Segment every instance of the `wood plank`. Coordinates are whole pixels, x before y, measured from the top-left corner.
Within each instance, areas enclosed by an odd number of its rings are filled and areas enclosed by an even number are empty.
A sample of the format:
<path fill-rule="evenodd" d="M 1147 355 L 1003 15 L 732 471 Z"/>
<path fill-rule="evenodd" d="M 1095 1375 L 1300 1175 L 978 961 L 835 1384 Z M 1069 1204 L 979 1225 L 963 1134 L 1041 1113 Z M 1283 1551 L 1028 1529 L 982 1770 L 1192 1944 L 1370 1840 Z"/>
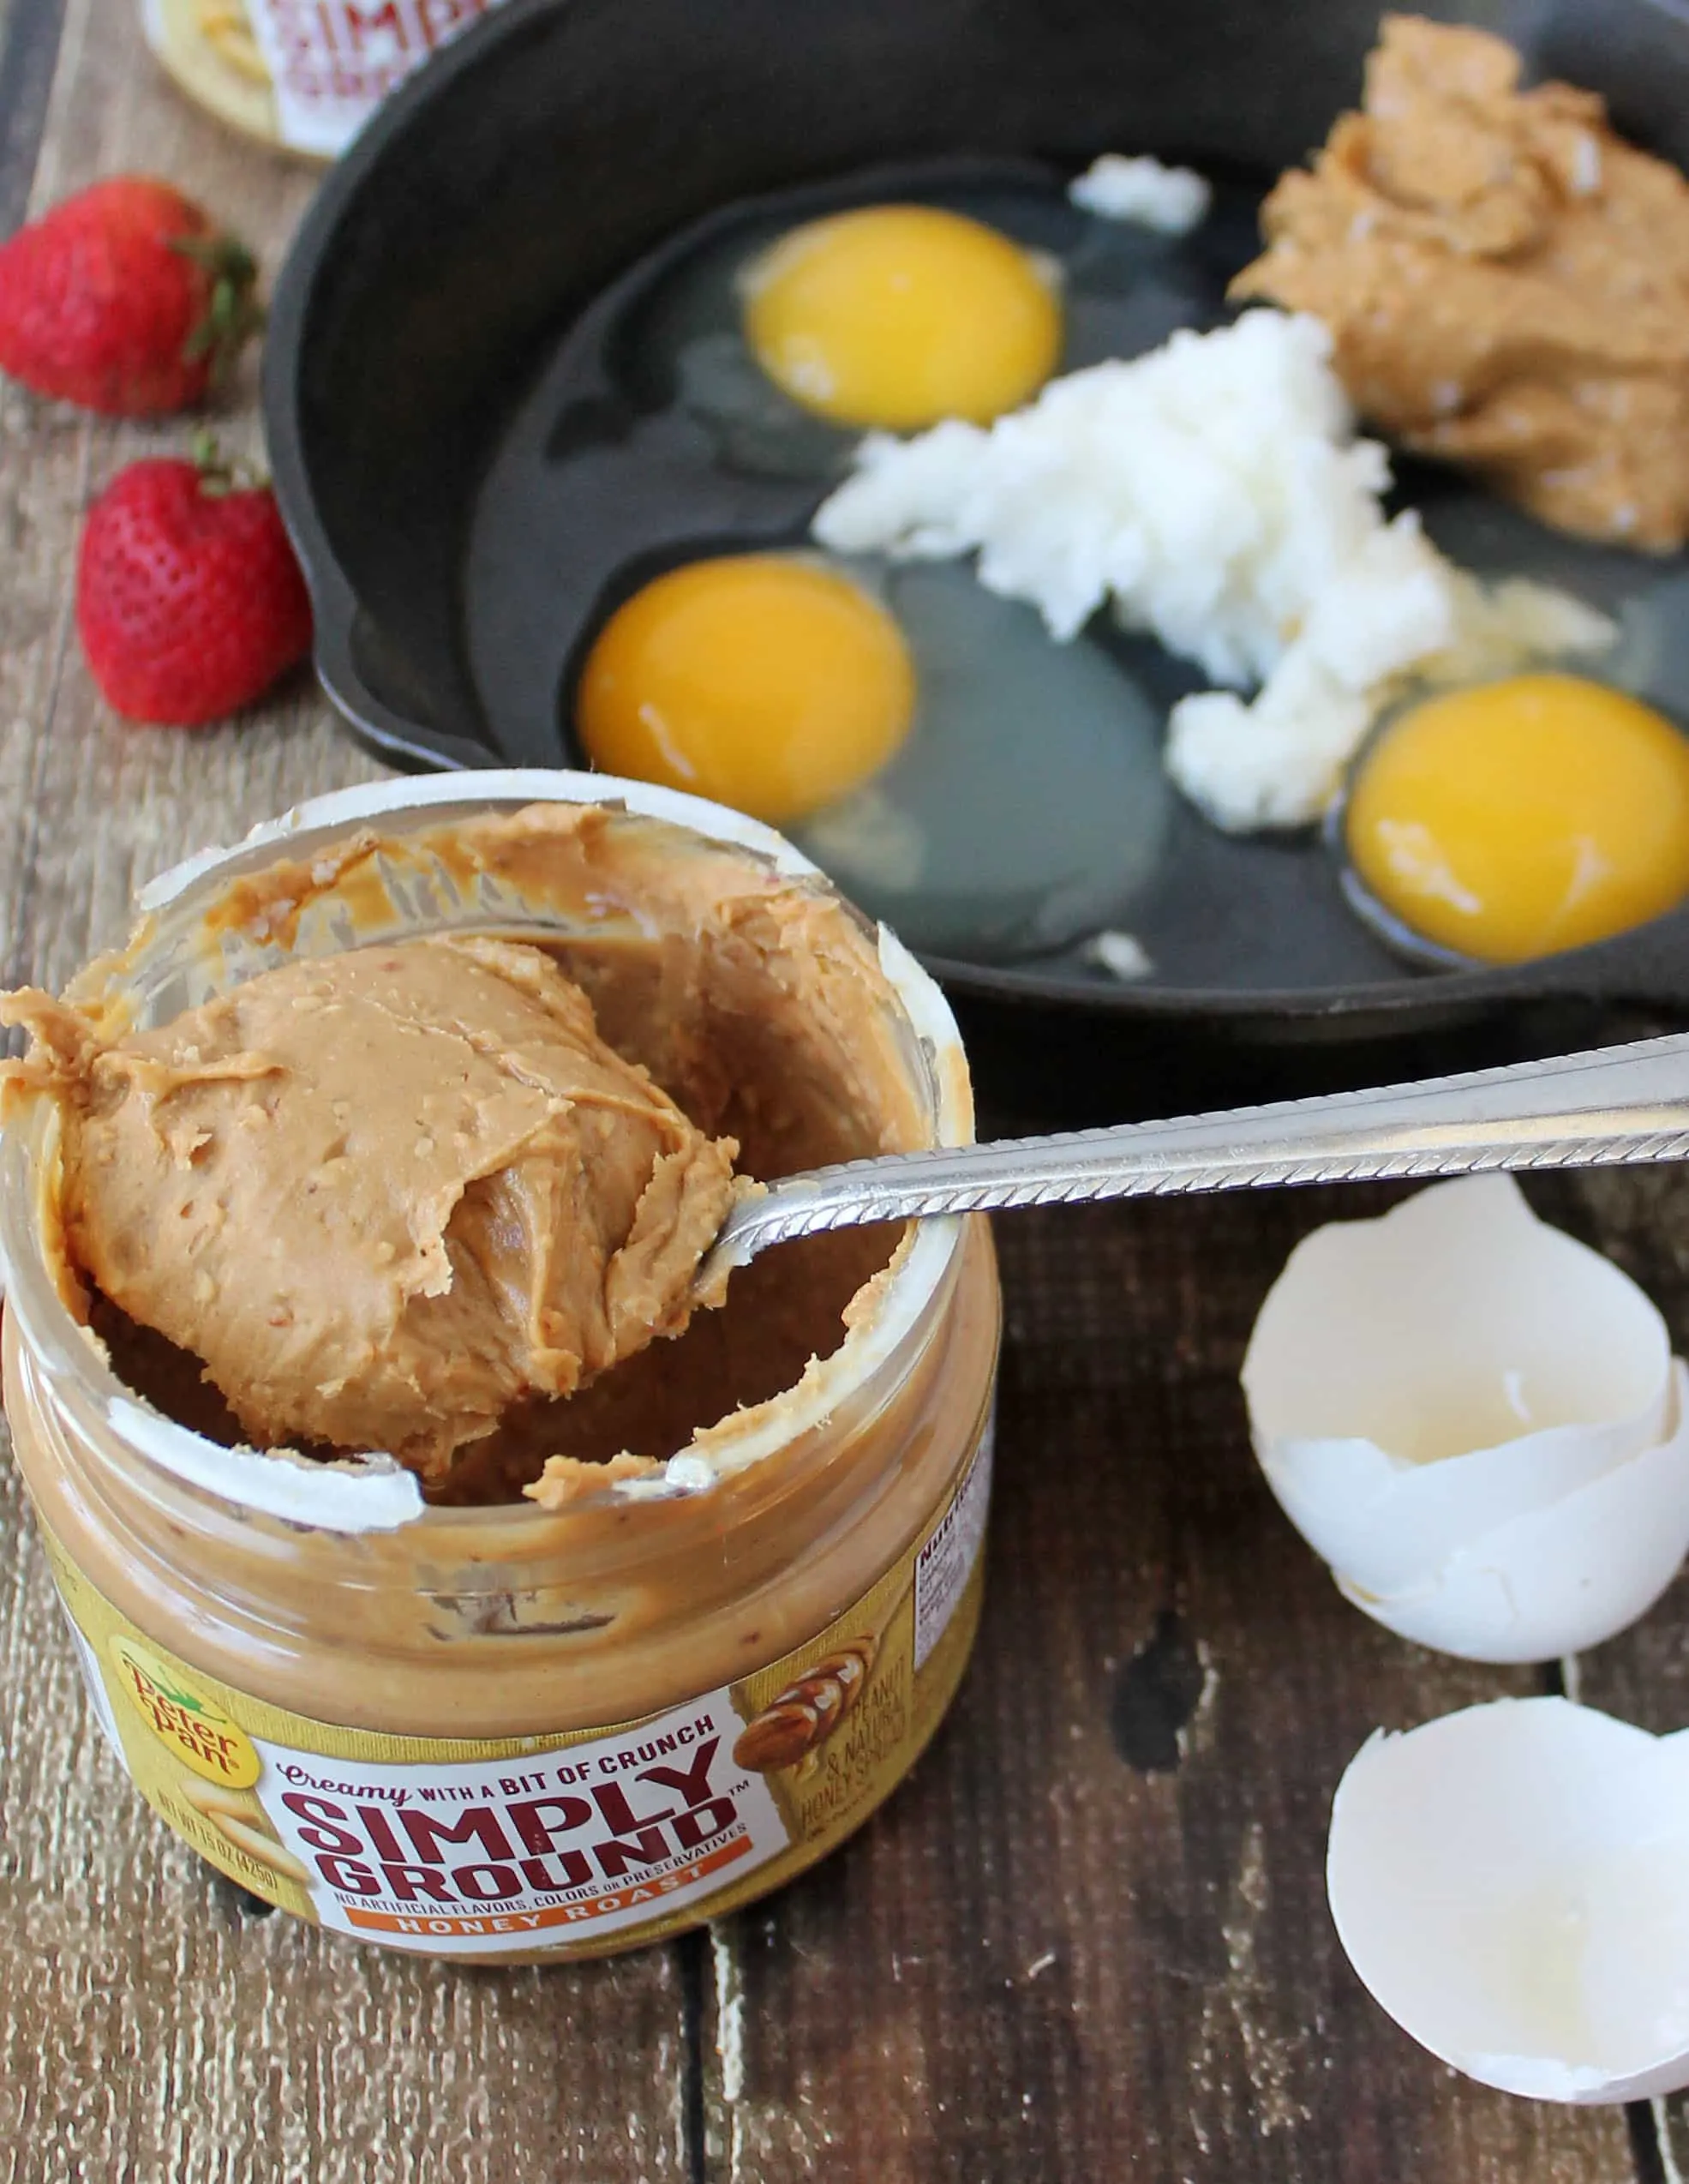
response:
<path fill-rule="evenodd" d="M 620 2183 L 686 2176 L 687 1956 L 676 1948 L 551 1974 L 462 1971 L 354 1948 L 281 1917 L 255 1917 L 153 1820 L 99 1743 L 9 1465 L 0 1479 L 0 2179 L 9 2184 L 129 2178 L 195 2184 L 308 2179 L 324 2184 L 506 2184 L 517 2175 Z M 125 728 L 105 713 L 79 659 L 69 612 L 80 511 L 105 477 L 137 453 L 186 447 L 189 422 L 113 426 L 7 389 L 0 396 L 0 525 L 8 579 L 0 591 L 0 978 L 61 982 L 90 951 L 123 936 L 134 886 L 205 842 L 231 838 L 305 795 L 384 772 L 352 745 L 306 676 L 246 723 L 191 735 Z M 166 174 L 214 207 L 258 247 L 270 273 L 313 183 L 309 171 L 241 144 L 176 95 L 140 47 L 133 0 L 70 0 L 32 208 L 104 173 L 133 166 Z M 225 420 L 228 443 L 258 451 L 253 366 Z M 11 0 L 14 27 L 39 0 Z M 0 131 L 0 213 L 9 173 Z"/>
<path fill-rule="evenodd" d="M 0 2184 L 109 2177 L 231 2184 L 262 2178 L 488 2184 L 523 2178 L 919 2179 L 1164 2177 L 1614 2184 L 1633 2175 L 1623 2119 L 1514 2104 L 1453 2079 L 1396 2033 L 1355 1986 L 1330 1937 L 1318 1877 L 1327 1802 L 1342 1763 L 1376 1721 L 1400 1725 L 1527 1680 L 1458 1668 L 1399 1645 L 1351 1613 L 1270 1505 L 1242 1444 L 1235 1369 L 1268 1274 L 1306 1225 L 1363 1203 L 1351 1195 L 1027 1216 L 1003 1230 L 1011 1315 L 991 1595 L 979 1658 L 951 1727 L 878 1824 L 809 1881 L 698 1942 L 573 1972 L 470 1972 L 356 1951 L 279 1917 L 257 1918 L 152 1822 L 97 1741 L 9 1469 L 0 1495 Z M 124 928 L 132 887 L 174 858 L 319 789 L 376 775 L 303 681 L 243 726 L 187 736 L 124 729 L 105 715 L 75 651 L 69 592 L 81 507 L 124 459 L 187 443 L 187 427 L 97 424 L 7 389 L 0 400 L 0 976 L 57 981 Z M 164 85 L 140 50 L 131 0 L 69 0 L 38 164 L 27 105 L 53 47 L 56 0 L 8 0 L 0 111 L 0 221 L 123 165 L 163 171 L 205 195 L 274 262 L 311 176 L 225 135 Z M 227 420 L 232 444 L 256 448 L 250 375 Z M 694 2023 L 700 1983 L 711 2048 L 699 2086 Z"/>
<path fill-rule="evenodd" d="M 63 0 L 7 0 L 0 16 L 0 233 L 9 233 L 21 218 L 36 167 L 63 21 Z"/>
<path fill-rule="evenodd" d="M 195 426 L 189 418 L 120 423 L 92 418 L 7 386 L 0 398 L 0 536 L 7 543 L 7 584 L 0 601 L 0 961 L 7 978 L 58 979 L 125 928 L 134 889 L 162 866 L 208 840 L 227 838 L 310 791 L 378 776 L 383 770 L 351 747 L 306 675 L 246 723 L 189 734 L 134 729 L 113 720 L 97 697 L 75 643 L 71 612 L 75 549 L 83 508 L 118 467 L 140 454 L 186 450 Z M 133 8 L 75 0 L 69 7 L 30 208 L 33 212 L 103 173 L 133 168 L 169 174 L 250 239 L 271 273 L 312 184 L 308 169 L 242 145 L 174 93 L 141 47 Z M 249 358 L 218 425 L 227 445 L 261 459 L 255 358 Z"/>
<path fill-rule="evenodd" d="M 1689 1354 L 1689 1170 L 1596 1172 L 1560 1180 L 1551 1199 L 1554 1217 L 1603 1250 L 1647 1290 L 1664 1313 L 1679 1355 Z M 1584 1701 L 1660 1734 L 1689 1725 L 1689 1575 L 1683 1575 L 1655 1609 L 1630 1631 L 1567 1665 L 1567 1687 Z M 1680 2094 L 1653 2106 L 1662 2159 L 1659 2184 L 1677 2184 L 1689 2175 L 1689 2098 Z"/>
<path fill-rule="evenodd" d="M 955 1714 L 919 1771 L 865 1837 L 767 1911 L 751 1910 L 716 1935 L 709 2115 L 711 2176 L 765 2184 L 815 2173 L 904 2180 L 1225 2176 L 1228 2184 L 1621 2180 L 1634 2173 L 1624 2115 L 1518 2103 L 1456 2078 L 1408 2042 L 1364 1996 L 1337 1948 L 1322 1898 L 1327 1804 L 1343 1765 L 1376 1724 L 1402 1727 L 1487 1695 L 1538 1688 L 1535 1672 L 1477 1670 L 1403 1645 L 1352 1611 L 1273 1506 L 1248 1453 L 1236 1377 L 1249 1327 L 1271 1274 L 1307 1227 L 1387 1203 L 1383 1193 L 1328 1191 L 1021 1215 L 999 1222 L 1009 1312 L 985 1632 Z"/>

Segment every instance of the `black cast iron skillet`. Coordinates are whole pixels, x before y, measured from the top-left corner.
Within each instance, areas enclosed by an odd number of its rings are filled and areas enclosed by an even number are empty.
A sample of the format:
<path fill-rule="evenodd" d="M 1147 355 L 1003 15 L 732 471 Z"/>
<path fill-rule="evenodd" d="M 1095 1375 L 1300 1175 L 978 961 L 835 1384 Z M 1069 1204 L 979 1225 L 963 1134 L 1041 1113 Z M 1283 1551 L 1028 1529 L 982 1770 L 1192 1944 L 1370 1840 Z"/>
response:
<path fill-rule="evenodd" d="M 278 282 L 265 362 L 265 405 L 274 481 L 313 590 L 321 678 L 360 737 L 392 762 L 439 768 L 534 761 L 502 735 L 470 669 L 471 517 L 493 454 L 566 332 L 626 269 L 679 230 L 734 201 L 873 168 L 961 157 L 1081 165 L 1101 148 L 1147 149 L 1262 177 L 1306 155 L 1356 93 L 1379 13 L 1367 0 L 511 0 L 394 96 L 322 185 Z M 1634 1011 L 1689 1011 L 1689 909 L 1617 939 L 1527 967 L 1423 975 L 1381 959 L 1374 975 L 1344 984 L 1116 987 L 1069 969 L 932 962 L 958 1008 L 979 1073 L 998 1104 L 1057 1117 L 1161 1112 L 1231 1096 L 1271 1096 L 1550 1052 L 1631 1029 Z M 1528 69 L 1602 89 L 1626 133 L 1689 165 L 1689 9 L 1671 0 L 1499 0 L 1427 11 L 1499 29 L 1524 50 Z"/>

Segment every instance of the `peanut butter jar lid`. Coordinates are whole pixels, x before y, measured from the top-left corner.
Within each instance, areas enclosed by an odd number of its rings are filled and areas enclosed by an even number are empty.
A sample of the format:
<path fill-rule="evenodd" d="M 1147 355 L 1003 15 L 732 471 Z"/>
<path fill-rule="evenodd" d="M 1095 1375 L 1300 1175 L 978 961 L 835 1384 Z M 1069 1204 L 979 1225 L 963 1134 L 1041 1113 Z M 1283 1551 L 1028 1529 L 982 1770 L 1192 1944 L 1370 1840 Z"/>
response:
<path fill-rule="evenodd" d="M 168 992 L 190 955 L 223 986 L 237 984 L 263 965 L 223 933 L 213 952 L 202 941 L 212 913 L 240 882 L 320 843 L 325 852 L 363 827 L 392 825 L 396 840 L 537 805 L 588 806 L 668 824 L 707 844 L 741 852 L 767 873 L 835 893 L 820 869 L 773 830 L 736 812 L 657 786 L 560 770 L 505 770 L 368 784 L 312 799 L 254 828 L 241 843 L 201 851 L 152 881 L 138 897 L 142 920 L 125 947 L 83 977 L 105 976 L 111 993 L 148 981 Z M 284 1450 L 229 1450 L 147 1405 L 111 1372 L 65 1306 L 43 1246 L 52 1223 L 51 1143 L 32 1161 L 29 1126 L 9 1131 L 0 1152 L 0 1247 L 10 1263 L 10 1300 L 27 1343 L 50 1371 L 61 1370 L 95 1389 L 111 1428 L 147 1460 L 194 1488 L 272 1518 L 343 1533 L 388 1530 L 434 1515 L 412 1473 L 381 1452 L 327 1464 Z M 629 1501 L 704 1491 L 787 1446 L 892 1361 L 926 1315 L 951 1265 L 963 1228 L 958 1220 L 917 1222 L 832 1355 L 812 1361 L 794 1388 L 707 1427 L 652 1473 L 608 1482 L 603 1495 Z M 960 1035 L 940 988 L 889 931 L 864 922 L 930 1117 L 931 1144 L 966 1144 L 973 1137 L 973 1097 Z M 431 929 L 406 890 L 394 898 L 392 933 Z M 333 905 L 334 861 L 325 855 L 323 904 Z M 390 937 L 362 929 L 359 940 Z"/>

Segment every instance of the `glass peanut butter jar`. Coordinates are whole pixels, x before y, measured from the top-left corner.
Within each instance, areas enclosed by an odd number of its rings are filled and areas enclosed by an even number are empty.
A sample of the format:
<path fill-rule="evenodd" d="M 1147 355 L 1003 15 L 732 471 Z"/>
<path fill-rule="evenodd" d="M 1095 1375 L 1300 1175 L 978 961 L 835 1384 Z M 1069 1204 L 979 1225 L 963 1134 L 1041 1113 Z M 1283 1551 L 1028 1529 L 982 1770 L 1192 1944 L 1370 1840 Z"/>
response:
<path fill-rule="evenodd" d="M 180 1838 L 248 1890 L 339 1933 L 399 1949 L 502 1963 L 592 1955 L 641 1945 L 743 1904 L 793 1877 L 857 1828 L 914 1763 L 957 1689 L 979 1618 L 1000 1307 L 987 1227 L 978 1219 L 842 1233 L 775 1249 L 733 1276 L 724 1300 L 564 1397 L 530 1403 L 432 1473 L 380 1450 L 249 1445 L 198 1360 L 116 1308 L 79 1262 L 67 1194 L 66 1107 L 27 1077 L 11 1086 L 0 1164 L 6 1407 L 15 1448 L 101 1725 L 141 1793 Z M 967 1142 L 972 1097 L 955 1027 L 937 988 L 893 939 L 868 927 L 781 837 L 733 813 L 642 785 L 548 771 L 431 778 L 330 795 L 154 883 L 126 947 L 88 967 L 64 999 L 103 1038 L 165 1026 L 273 971 L 454 935 L 540 950 L 590 998 L 599 1035 L 704 1127 L 736 1141 L 740 1173 L 763 1178 L 878 1150 Z M 204 1129 L 176 1144 L 177 1216 L 192 1207 Z M 270 1247 L 261 1218 L 239 1241 L 255 1264 Z"/>

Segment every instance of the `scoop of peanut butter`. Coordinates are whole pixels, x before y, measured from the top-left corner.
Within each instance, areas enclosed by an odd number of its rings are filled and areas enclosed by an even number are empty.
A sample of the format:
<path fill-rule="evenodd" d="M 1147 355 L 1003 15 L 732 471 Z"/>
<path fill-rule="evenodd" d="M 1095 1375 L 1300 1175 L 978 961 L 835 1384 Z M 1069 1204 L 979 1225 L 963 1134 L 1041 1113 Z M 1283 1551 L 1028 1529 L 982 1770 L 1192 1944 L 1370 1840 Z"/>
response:
<path fill-rule="evenodd" d="M 697 1263 L 734 1198 L 734 1140 L 706 1137 L 650 1077 L 600 1039 L 588 998 L 537 949 L 479 939 L 428 939 L 287 963 L 156 1029 L 104 1039 L 89 1017 L 33 990 L 0 1003 L 0 1018 L 28 1023 L 35 1047 L 18 1074 L 56 1093 L 63 1111 L 63 1214 L 71 1259 L 130 1318 L 194 1353 L 255 1443 L 388 1449 L 430 1481 L 525 1399 L 566 1394 L 689 1319 Z"/>
<path fill-rule="evenodd" d="M 1392 15 L 1367 69 L 1363 112 L 1341 116 L 1311 171 L 1285 174 L 1262 208 L 1267 250 L 1234 282 L 1232 292 L 1315 314 L 1333 332 L 1336 368 L 1362 412 L 1412 449 L 1471 467 L 1545 520 L 1573 532 L 1658 550 L 1676 549 L 1689 531 L 1689 184 L 1675 167 L 1632 148 L 1611 131 L 1599 96 L 1556 82 L 1518 92 L 1519 56 L 1502 40 L 1476 30 Z"/>

